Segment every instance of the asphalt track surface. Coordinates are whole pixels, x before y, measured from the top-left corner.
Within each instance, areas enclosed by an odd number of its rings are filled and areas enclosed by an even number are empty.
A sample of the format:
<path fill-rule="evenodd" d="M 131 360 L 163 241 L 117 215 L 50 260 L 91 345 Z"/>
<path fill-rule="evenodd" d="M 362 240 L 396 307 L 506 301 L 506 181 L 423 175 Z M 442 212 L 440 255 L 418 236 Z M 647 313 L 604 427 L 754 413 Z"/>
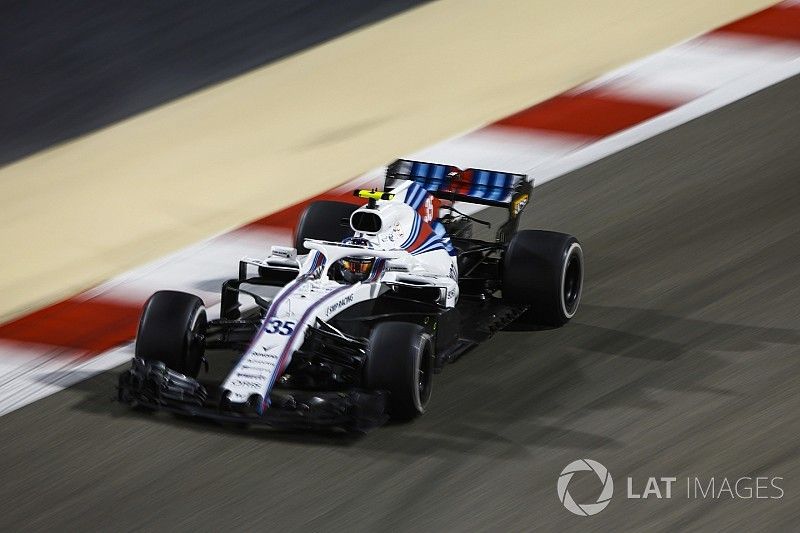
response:
<path fill-rule="evenodd" d="M 359 438 L 220 428 L 164 415 L 144 416 L 112 401 L 117 371 L 104 374 L 3 417 L 0 427 L 0 530 L 230 530 L 528 530 L 685 529 L 792 530 L 797 523 L 800 482 L 797 378 L 800 373 L 800 217 L 798 77 L 538 188 L 525 225 L 567 231 L 582 238 L 588 265 L 583 305 L 577 317 L 562 330 L 503 332 L 438 375 L 430 412 L 412 424 L 386 426 Z M 649 476 L 704 477 L 781 476 L 785 497 L 779 500 L 625 500 L 625 476 L 641 480 Z M 585 456 L 605 464 L 616 480 L 615 496 L 606 510 L 590 519 L 571 516 L 556 498 L 556 478 L 566 463 Z"/>
<path fill-rule="evenodd" d="M 425 3 L 429 0 L 340 0 L 333 2 L 314 0 L 241 0 L 234 3 L 209 0 L 163 0 L 146 2 L 74 0 L 60 1 L 28 0 L 5 2 L 0 7 L 0 63 L 3 73 L 0 91 L 0 165 L 68 139 L 80 135 L 310 47 L 360 27 Z"/>

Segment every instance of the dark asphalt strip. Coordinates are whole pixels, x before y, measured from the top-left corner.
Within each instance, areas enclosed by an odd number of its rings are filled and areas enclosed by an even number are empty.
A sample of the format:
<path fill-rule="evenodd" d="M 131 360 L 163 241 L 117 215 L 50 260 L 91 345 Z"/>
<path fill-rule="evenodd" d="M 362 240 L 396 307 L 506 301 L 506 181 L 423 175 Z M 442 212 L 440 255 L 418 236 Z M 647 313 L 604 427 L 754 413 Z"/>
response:
<path fill-rule="evenodd" d="M 396 14 L 431 0 L 241 0 L 234 2 L 215 0 L 104 1 L 80 0 L 21 0 L 1 3 L 0 12 L 0 166 L 57 143 L 91 131 L 315 45 L 355 29 Z"/>
<path fill-rule="evenodd" d="M 800 349 L 800 195 L 799 78 L 795 78 L 538 188 L 525 225 L 574 233 L 583 241 L 587 264 L 585 303 L 574 320 L 561 330 L 503 332 L 436 376 L 430 412 L 413 424 L 385 426 L 361 438 L 232 430 L 161 415 L 141 416 L 112 401 L 116 372 L 106 373 L 0 418 L 0 529 L 121 530 L 253 530 L 274 529 L 311 531 L 660 530 L 794 530 L 800 518 L 800 465 L 798 461 Z M 648 476 L 718 478 L 781 476 L 783 499 L 688 499 L 680 482 L 673 499 L 628 500 L 625 477 L 631 476 L 640 492 Z M 556 481 L 563 466 L 578 458 L 592 458 L 607 466 L 616 484 L 610 506 L 592 518 L 569 515 L 557 498 Z M 575 497 L 590 495 L 599 487 L 574 485 Z"/>

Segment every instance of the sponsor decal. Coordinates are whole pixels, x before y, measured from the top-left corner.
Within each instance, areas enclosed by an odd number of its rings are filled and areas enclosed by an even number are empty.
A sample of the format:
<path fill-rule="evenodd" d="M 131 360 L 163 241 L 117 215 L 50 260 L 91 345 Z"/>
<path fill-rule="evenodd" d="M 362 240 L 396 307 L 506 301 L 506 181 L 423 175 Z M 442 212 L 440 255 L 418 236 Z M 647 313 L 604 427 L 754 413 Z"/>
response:
<path fill-rule="evenodd" d="M 403 239 L 404 233 L 401 224 L 397 221 L 393 226 L 391 230 L 380 235 L 380 240 L 385 243 L 387 242 L 394 243 Z"/>
<path fill-rule="evenodd" d="M 511 211 L 512 217 L 517 217 L 524 208 L 528 202 L 529 198 L 529 194 L 521 194 L 515 198 L 512 202 L 511 207 Z"/>
<path fill-rule="evenodd" d="M 295 259 L 297 254 L 296 249 L 290 247 L 280 246 L 271 246 L 271 256 L 287 259 Z"/>
<path fill-rule="evenodd" d="M 447 301 L 452 301 L 455 297 L 455 287 L 450 287 L 447 291 L 446 297 Z"/>
<path fill-rule="evenodd" d="M 241 373 L 237 373 L 237 377 L 251 379 L 255 379 L 257 380 L 262 379 L 266 379 L 267 376 L 265 376 L 262 374 L 255 374 Z"/>
<path fill-rule="evenodd" d="M 237 379 L 231 380 L 230 385 L 233 387 L 244 387 L 250 389 L 257 389 L 262 386 L 262 382 L 250 380 Z"/>
<path fill-rule="evenodd" d="M 326 317 L 330 316 L 335 313 L 340 309 L 348 305 L 354 301 L 354 294 L 350 294 L 340 299 L 334 303 L 329 305 L 326 309 Z"/>
<path fill-rule="evenodd" d="M 407 265 L 396 262 L 392 263 L 393 262 L 387 262 L 386 270 L 390 272 L 408 272 L 409 268 Z"/>
<path fill-rule="evenodd" d="M 457 269 L 455 263 L 451 263 L 449 273 L 449 277 L 455 281 L 457 282 L 458 280 L 458 274 Z"/>
<path fill-rule="evenodd" d="M 429 223 L 434 217 L 434 210 L 433 199 L 431 195 L 427 195 L 423 205 L 422 211 L 423 221 Z"/>
<path fill-rule="evenodd" d="M 259 350 L 253 352 L 250 354 L 251 358 L 258 359 L 265 359 L 272 360 L 277 359 L 278 356 L 272 353 L 268 353 L 265 351 Z"/>

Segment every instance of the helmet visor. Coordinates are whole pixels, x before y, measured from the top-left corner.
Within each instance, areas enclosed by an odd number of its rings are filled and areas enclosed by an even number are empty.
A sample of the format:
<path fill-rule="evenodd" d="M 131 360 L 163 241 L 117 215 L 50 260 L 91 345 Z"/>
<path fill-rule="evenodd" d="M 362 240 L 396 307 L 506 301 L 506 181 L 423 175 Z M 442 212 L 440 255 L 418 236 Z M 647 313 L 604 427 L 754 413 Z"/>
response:
<path fill-rule="evenodd" d="M 353 274 L 367 274 L 370 270 L 374 261 L 374 258 L 346 258 L 342 260 L 342 267 Z"/>

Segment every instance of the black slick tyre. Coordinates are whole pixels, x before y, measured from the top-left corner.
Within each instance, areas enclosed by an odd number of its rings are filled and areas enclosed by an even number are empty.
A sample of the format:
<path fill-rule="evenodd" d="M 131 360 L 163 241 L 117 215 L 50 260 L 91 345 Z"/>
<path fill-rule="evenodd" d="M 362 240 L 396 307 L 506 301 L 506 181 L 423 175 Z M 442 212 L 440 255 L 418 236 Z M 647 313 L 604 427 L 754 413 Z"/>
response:
<path fill-rule="evenodd" d="M 349 225 L 349 217 L 359 206 L 343 202 L 323 200 L 311 203 L 302 213 L 295 232 L 295 246 L 298 254 L 307 254 L 309 250 L 303 246 L 304 239 L 313 239 L 339 242 L 348 236 L 352 236 L 353 232 Z"/>
<path fill-rule="evenodd" d="M 583 252 L 580 244 L 576 238 L 566 234 L 542 230 L 524 230 L 516 233 L 507 247 L 503 261 L 503 283 L 502 287 L 503 299 L 509 303 L 529 306 L 529 310 L 520 319 L 526 323 L 533 325 L 558 327 L 567 323 L 575 314 L 579 306 L 583 288 L 584 268 Z"/>
<path fill-rule="evenodd" d="M 161 361 L 170 369 L 190 377 L 197 377 L 203 360 L 207 325 L 206 311 L 202 300 L 195 295 L 176 291 L 158 291 L 149 298 L 144 307 L 140 319 L 135 346 L 135 355 L 142 359 L 152 361 Z"/>
<path fill-rule="evenodd" d="M 407 421 L 423 414 L 430 400 L 432 389 L 433 367 L 433 344 L 430 336 L 419 324 L 400 322 L 385 322 L 377 325 L 370 334 L 365 369 L 365 381 L 368 388 L 375 390 L 384 390 L 389 392 L 389 415 L 393 420 Z"/>

